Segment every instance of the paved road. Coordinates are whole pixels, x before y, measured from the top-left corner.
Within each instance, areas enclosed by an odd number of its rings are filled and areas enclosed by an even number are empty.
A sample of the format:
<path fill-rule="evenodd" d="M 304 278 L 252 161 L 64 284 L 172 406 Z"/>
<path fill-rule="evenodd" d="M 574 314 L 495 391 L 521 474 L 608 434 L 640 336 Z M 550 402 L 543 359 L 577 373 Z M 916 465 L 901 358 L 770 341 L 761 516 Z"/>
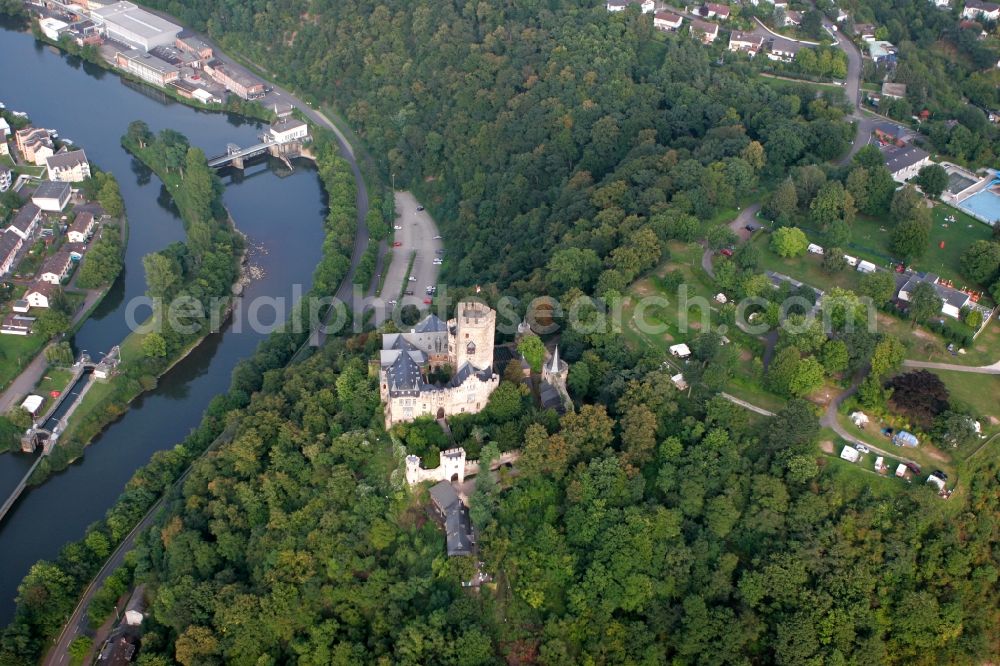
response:
<path fill-rule="evenodd" d="M 820 421 L 821 426 L 830 428 L 839 436 L 852 444 L 862 445 L 879 454 L 893 458 L 905 463 L 917 463 L 910 459 L 903 457 L 899 454 L 900 448 L 893 451 L 884 450 L 856 437 L 840 424 L 837 418 L 837 414 L 840 406 L 845 400 L 856 392 L 861 380 L 857 378 L 850 387 L 829 403 Z"/>
<path fill-rule="evenodd" d="M 62 666 L 68 663 L 69 646 L 77 637 L 86 635 L 89 630 L 89 621 L 86 612 L 93 597 L 107 579 L 124 561 L 125 556 L 134 546 L 138 535 L 153 524 L 168 497 L 172 496 L 175 490 L 181 487 L 196 462 L 212 451 L 216 450 L 220 444 L 230 441 L 236 429 L 236 424 L 231 424 L 183 473 L 176 481 L 149 510 L 117 547 L 88 586 L 53 646 L 43 660 L 44 666 Z"/>
<path fill-rule="evenodd" d="M 1000 361 L 987 366 L 967 366 L 945 363 L 910 360 L 906 360 L 902 363 L 905 367 L 933 369 L 982 374 L 995 374 L 1000 375 Z"/>
<path fill-rule="evenodd" d="M 438 235 L 437 227 L 427 210 L 417 210 L 421 205 L 409 191 L 395 192 L 396 226 L 402 227 L 394 232 L 394 240 L 402 245 L 391 248 L 394 255 L 388 270 L 383 291 L 383 299 L 396 300 L 403 289 L 410 258 L 414 258 L 410 276 L 415 279 L 406 281 L 406 289 L 414 291 L 412 296 L 404 296 L 399 305 L 412 304 L 423 310 L 429 309 L 422 301 L 427 297 L 425 289 L 429 286 L 436 286 L 440 266 L 434 265 L 433 260 L 439 256 L 436 252 L 443 249 L 443 241 L 434 237 Z M 380 325 L 388 316 L 389 312 L 376 312 L 375 323 Z"/>

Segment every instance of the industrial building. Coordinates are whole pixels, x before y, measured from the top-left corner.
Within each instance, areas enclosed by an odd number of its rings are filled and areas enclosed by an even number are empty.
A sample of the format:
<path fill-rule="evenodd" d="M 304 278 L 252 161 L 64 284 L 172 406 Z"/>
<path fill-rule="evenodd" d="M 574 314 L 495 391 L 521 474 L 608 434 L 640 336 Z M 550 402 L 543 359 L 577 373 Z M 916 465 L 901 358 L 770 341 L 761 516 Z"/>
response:
<path fill-rule="evenodd" d="M 177 67 L 148 53 L 133 49 L 126 52 L 117 51 L 115 61 L 117 66 L 145 81 L 161 87 L 179 79 L 180 71 Z"/>
<path fill-rule="evenodd" d="M 95 23 L 101 27 L 109 39 L 122 42 L 140 50 L 147 51 L 158 46 L 172 46 L 181 31 L 181 27 L 140 8 L 130 2 L 117 2 L 91 12 L 91 16 Z"/>

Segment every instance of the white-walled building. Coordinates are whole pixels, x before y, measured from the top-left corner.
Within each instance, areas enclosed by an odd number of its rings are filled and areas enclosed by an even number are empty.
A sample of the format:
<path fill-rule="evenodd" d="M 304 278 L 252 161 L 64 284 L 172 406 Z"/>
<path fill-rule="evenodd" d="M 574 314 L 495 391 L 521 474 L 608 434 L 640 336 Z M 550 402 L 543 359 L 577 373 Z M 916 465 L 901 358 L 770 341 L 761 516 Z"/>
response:
<path fill-rule="evenodd" d="M 928 152 L 914 146 L 906 145 L 899 147 L 889 147 L 883 150 L 885 164 L 893 178 L 898 182 L 904 182 L 918 175 L 920 169 L 932 163 Z"/>
<path fill-rule="evenodd" d="M 68 151 L 62 150 L 46 158 L 46 163 L 49 179 L 54 181 L 71 182 L 79 182 L 91 177 L 91 169 L 86 155 L 83 150 Z"/>
<path fill-rule="evenodd" d="M 275 142 L 281 143 L 294 140 L 302 140 L 308 138 L 309 134 L 308 130 L 308 126 L 305 122 L 292 117 L 285 117 L 271 124 L 269 131 L 270 135 Z"/>
<path fill-rule="evenodd" d="M 653 24 L 655 28 L 666 31 L 675 31 L 679 29 L 683 22 L 683 17 L 668 11 L 661 11 L 654 14 Z"/>
<path fill-rule="evenodd" d="M 147 51 L 158 46 L 172 46 L 181 31 L 181 27 L 138 7 L 132 2 L 116 2 L 91 12 L 91 18 L 104 32 L 108 38 L 125 43 L 135 48 Z"/>
<path fill-rule="evenodd" d="M 640 7 L 642 13 L 653 13 L 655 10 L 655 4 L 654 0 L 607 0 L 606 5 L 607 12 L 618 12 L 623 11 L 628 7 L 632 5 Z"/>
<path fill-rule="evenodd" d="M 61 33 L 68 27 L 68 24 L 62 21 L 49 17 L 39 19 L 39 27 L 43 35 L 47 38 L 53 41 L 58 41 Z"/>
<path fill-rule="evenodd" d="M 41 210 L 35 203 L 27 203 L 15 215 L 5 232 L 17 235 L 23 241 L 29 240 L 34 234 L 41 216 Z"/>
<path fill-rule="evenodd" d="M 988 21 L 996 21 L 1000 20 L 1000 4 L 978 0 L 966 0 L 961 16 L 967 19 L 980 19 Z"/>
<path fill-rule="evenodd" d="M 761 49 L 763 45 L 763 37 L 753 33 L 733 30 L 730 35 L 728 50 L 732 52 L 743 52 L 747 53 L 752 57 L 756 55 Z"/>
<path fill-rule="evenodd" d="M 71 188 L 69 183 L 58 181 L 44 181 L 40 183 L 31 197 L 32 203 L 42 210 L 50 212 L 61 212 L 68 204 L 71 193 Z"/>

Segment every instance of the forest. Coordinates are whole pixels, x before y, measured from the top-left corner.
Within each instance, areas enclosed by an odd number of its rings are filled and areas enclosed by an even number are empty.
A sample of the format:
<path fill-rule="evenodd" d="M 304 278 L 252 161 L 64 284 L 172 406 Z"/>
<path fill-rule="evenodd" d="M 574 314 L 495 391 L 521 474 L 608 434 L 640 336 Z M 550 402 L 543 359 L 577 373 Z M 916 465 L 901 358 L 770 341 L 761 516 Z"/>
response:
<path fill-rule="evenodd" d="M 918 483 L 904 492 L 817 452 L 822 436 L 815 406 L 797 397 L 816 373 L 868 367 L 872 394 L 901 359 L 891 339 L 812 336 L 780 341 L 781 362 L 766 380 L 790 398 L 774 418 L 759 417 L 715 396 L 733 359 L 709 332 L 692 342 L 691 393 L 675 390 L 656 350 L 629 348 L 621 335 L 603 331 L 562 336 L 576 410 L 562 416 L 537 409 L 521 384 L 506 376 L 481 415 L 454 420 L 453 439 L 485 455 L 520 447 L 517 471 L 477 480 L 471 508 L 482 567 L 492 580 L 478 590 L 465 587 L 478 563 L 471 558 L 448 558 L 422 489 L 411 493 L 403 481 L 401 436 L 415 443 L 422 425 L 386 434 L 369 365 L 381 343 L 374 333 L 334 339 L 305 362 L 285 367 L 293 340 L 276 336 L 235 372 L 231 391 L 212 402 L 202 428 L 140 473 L 109 517 L 52 563 L 39 563 L 20 586 L 17 620 L 4 634 L 0 658 L 30 663 L 110 544 L 224 430 L 220 444 L 197 461 L 127 565 L 129 582 L 147 583 L 151 604 L 139 664 L 301 664 L 895 664 L 982 663 L 997 653 L 999 466 L 988 457 L 964 474 L 962 491 L 946 502 Z M 865 205 L 908 219 L 915 216 L 879 171 L 862 157 L 840 170 L 810 169 L 844 154 L 852 134 L 842 99 L 755 78 L 745 63 L 717 63 L 705 48 L 680 36 L 654 37 L 648 20 L 566 2 L 504 4 L 239 2 L 154 2 L 271 70 L 277 77 L 342 109 L 383 170 L 430 202 L 456 261 L 446 278 L 462 286 L 481 284 L 490 303 L 501 294 L 616 295 L 667 255 L 667 240 L 697 240 L 756 194 L 760 182 L 783 186 L 785 199 L 766 198 L 792 224 L 804 220 L 834 235 Z M 729 270 L 734 290 L 760 290 L 752 256 Z M 856 295 L 829 304 L 841 326 L 858 315 Z M 774 244 L 795 253 L 801 243 L 790 226 Z M 324 174 L 345 207 L 349 181 Z M 328 228 L 328 251 L 348 227 Z M 424 437 L 427 452 L 452 442 Z M 708 245 L 724 247 L 729 239 L 711 234 Z"/>
<path fill-rule="evenodd" d="M 783 173 L 789 166 L 830 159 L 844 152 L 853 133 L 844 118 L 843 96 L 817 99 L 809 89 L 779 89 L 757 77 L 747 63 L 718 65 L 707 48 L 682 36 L 659 36 L 646 15 L 608 16 L 602 5 L 584 9 L 571 2 L 476 7 L 425 2 L 380 4 L 367 2 L 329 3 L 302 24 L 305 2 L 277 2 L 257 11 L 242 2 L 153 3 L 268 68 L 278 79 L 335 104 L 378 160 L 382 176 L 414 190 L 432 206 L 457 262 L 447 267 L 446 280 L 464 286 L 488 281 L 518 296 L 549 292 L 544 265 L 555 251 L 571 248 L 593 253 L 608 265 L 599 273 L 601 290 L 622 290 L 639 269 L 632 252 L 611 253 L 616 247 L 641 247 L 644 221 L 654 214 L 693 214 L 704 220 L 737 206 L 760 178 Z"/>

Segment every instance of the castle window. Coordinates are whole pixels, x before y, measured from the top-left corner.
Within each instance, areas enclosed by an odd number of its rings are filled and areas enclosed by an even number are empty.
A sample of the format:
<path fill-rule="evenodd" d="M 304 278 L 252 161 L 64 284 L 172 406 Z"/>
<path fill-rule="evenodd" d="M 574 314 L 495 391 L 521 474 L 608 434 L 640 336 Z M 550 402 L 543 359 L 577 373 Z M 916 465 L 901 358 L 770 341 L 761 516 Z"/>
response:
<path fill-rule="evenodd" d="M 470 341 L 467 345 L 467 353 L 470 354 L 474 354 L 476 350 L 476 346 L 475 343 Z"/>

